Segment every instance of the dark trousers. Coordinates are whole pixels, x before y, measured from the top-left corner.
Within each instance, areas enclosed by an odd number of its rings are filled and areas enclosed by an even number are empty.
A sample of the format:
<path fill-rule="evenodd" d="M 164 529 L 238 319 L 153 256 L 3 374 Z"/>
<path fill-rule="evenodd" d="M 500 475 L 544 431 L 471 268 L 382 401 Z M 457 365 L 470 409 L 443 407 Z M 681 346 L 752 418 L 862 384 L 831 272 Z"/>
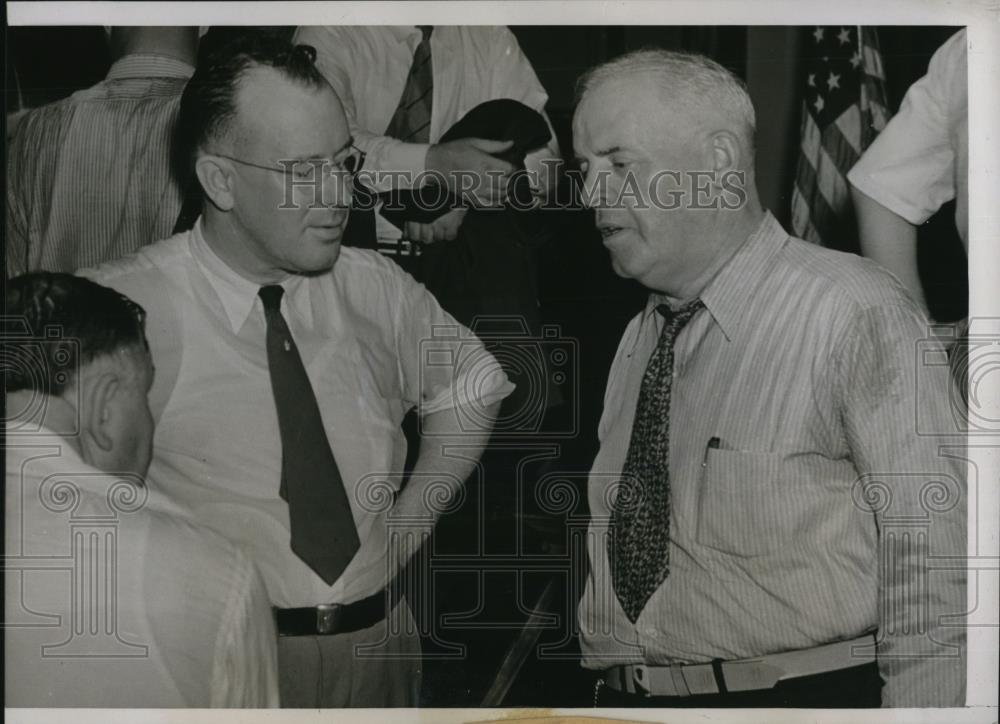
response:
<path fill-rule="evenodd" d="M 657 708 L 876 708 L 881 706 L 881 691 L 883 683 L 875 662 L 864 665 L 780 682 L 773 689 L 680 697 L 660 697 L 618 692 L 601 683 L 597 686 L 596 706 L 608 708 L 629 708 L 634 707 Z"/>

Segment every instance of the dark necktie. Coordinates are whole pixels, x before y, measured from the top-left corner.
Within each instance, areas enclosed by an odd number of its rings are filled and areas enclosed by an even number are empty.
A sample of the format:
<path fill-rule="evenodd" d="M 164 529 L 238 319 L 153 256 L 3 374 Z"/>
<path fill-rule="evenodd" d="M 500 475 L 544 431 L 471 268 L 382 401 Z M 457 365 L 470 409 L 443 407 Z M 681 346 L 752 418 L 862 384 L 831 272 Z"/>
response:
<path fill-rule="evenodd" d="M 272 285 L 263 287 L 258 291 L 264 307 L 266 323 L 266 344 L 269 372 L 277 410 L 282 449 L 281 497 L 289 503 L 292 550 L 328 584 L 332 584 L 341 574 L 359 548 L 359 541 L 343 481 L 329 445 L 317 401 L 295 342 L 280 310 L 283 287 Z"/>
<path fill-rule="evenodd" d="M 429 143 L 433 88 L 433 80 L 430 41 L 433 26 L 419 26 L 423 34 L 422 40 L 415 51 L 413 60 L 399 104 L 386 130 L 384 135 L 403 141 L 414 143 Z"/>
<path fill-rule="evenodd" d="M 613 584 L 619 600 L 630 621 L 635 622 L 649 598 L 669 574 L 669 525 L 671 502 L 668 468 L 669 438 L 669 418 L 675 342 L 680 331 L 703 305 L 697 298 L 674 313 L 665 303 L 656 308 L 666 318 L 657 345 L 650 359 L 641 384 L 629 446 L 613 511 L 607 546 Z"/>

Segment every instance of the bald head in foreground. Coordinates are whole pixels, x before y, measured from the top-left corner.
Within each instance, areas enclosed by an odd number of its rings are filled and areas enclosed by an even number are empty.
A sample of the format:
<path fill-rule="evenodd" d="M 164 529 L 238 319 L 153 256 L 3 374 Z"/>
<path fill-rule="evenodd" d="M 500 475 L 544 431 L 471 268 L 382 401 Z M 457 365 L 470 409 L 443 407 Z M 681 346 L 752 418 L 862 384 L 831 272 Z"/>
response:
<path fill-rule="evenodd" d="M 632 53 L 593 69 L 581 79 L 573 124 L 575 152 L 584 175 L 584 190 L 615 271 L 649 288 L 649 304 L 628 324 L 610 373 L 599 434 L 601 447 L 590 474 L 590 572 L 579 612 L 584 667 L 596 673 L 597 701 L 602 706 L 782 707 L 956 706 L 964 704 L 964 630 L 940 625 L 941 616 L 965 612 L 964 571 L 943 570 L 928 574 L 928 558 L 965 554 L 965 466 L 937 449 L 960 432 L 952 413 L 947 366 L 923 366 L 927 322 L 895 279 L 868 261 L 792 239 L 759 203 L 754 181 L 754 108 L 740 79 L 703 56 L 655 50 Z M 924 536 L 898 526 L 918 521 Z"/>

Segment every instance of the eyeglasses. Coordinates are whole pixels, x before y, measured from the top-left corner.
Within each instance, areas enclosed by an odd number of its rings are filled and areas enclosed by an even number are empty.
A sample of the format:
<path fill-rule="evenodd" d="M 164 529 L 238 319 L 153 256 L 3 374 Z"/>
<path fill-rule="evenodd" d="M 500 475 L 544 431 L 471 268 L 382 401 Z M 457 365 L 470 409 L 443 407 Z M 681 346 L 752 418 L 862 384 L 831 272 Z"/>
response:
<path fill-rule="evenodd" d="M 312 183 L 325 176 L 333 176 L 343 174 L 351 181 L 363 167 L 366 157 L 365 152 L 352 144 L 349 148 L 349 153 L 340 163 L 325 159 L 286 161 L 279 166 L 275 166 L 260 164 L 217 152 L 211 154 L 242 165 L 292 176 L 295 182 Z"/>

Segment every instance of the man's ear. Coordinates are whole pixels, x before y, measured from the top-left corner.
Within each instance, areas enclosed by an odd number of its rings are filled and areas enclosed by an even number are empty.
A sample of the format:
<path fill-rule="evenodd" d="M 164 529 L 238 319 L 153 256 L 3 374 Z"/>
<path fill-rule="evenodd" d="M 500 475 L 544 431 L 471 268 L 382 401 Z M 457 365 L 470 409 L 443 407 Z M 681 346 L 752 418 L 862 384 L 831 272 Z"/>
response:
<path fill-rule="evenodd" d="M 201 185 L 209 199 L 215 206 L 224 211 L 230 211 L 235 204 L 232 186 L 235 178 L 230 165 L 227 161 L 215 156 L 207 155 L 198 156 L 195 166 L 195 171 Z"/>
<path fill-rule="evenodd" d="M 116 442 L 114 432 L 116 410 L 114 404 L 115 397 L 121 385 L 119 375 L 112 371 L 104 371 L 85 382 L 81 401 L 82 429 L 81 441 L 82 451 L 85 462 L 100 469 L 104 469 L 100 463 L 113 453 Z"/>
<path fill-rule="evenodd" d="M 734 133 L 726 130 L 721 130 L 713 133 L 710 139 L 712 169 L 718 177 L 726 173 L 739 171 L 744 162 L 743 151 L 738 138 Z"/>

